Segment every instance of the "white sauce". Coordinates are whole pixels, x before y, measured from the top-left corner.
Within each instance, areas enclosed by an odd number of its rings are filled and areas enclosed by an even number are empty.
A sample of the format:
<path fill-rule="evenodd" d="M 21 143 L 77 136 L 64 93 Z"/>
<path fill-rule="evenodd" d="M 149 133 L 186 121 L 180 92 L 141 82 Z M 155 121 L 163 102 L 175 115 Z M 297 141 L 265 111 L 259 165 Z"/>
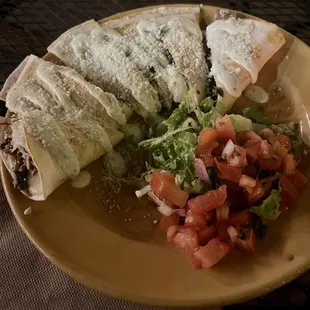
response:
<path fill-rule="evenodd" d="M 91 175 L 88 171 L 84 170 L 82 170 L 77 176 L 74 180 L 71 181 L 71 183 L 72 187 L 77 188 L 83 188 L 89 185 L 91 181 Z"/>
<path fill-rule="evenodd" d="M 269 100 L 269 96 L 267 92 L 261 87 L 256 85 L 249 85 L 243 93 L 246 98 L 254 102 L 259 103 L 265 103 Z"/>
<path fill-rule="evenodd" d="M 124 124 L 120 129 L 121 133 L 122 131 L 126 137 L 131 137 L 134 144 L 138 144 L 143 138 L 143 133 L 142 131 L 137 125 L 133 124 Z"/>
<path fill-rule="evenodd" d="M 124 159 L 121 155 L 121 154 L 115 151 L 114 151 L 106 153 L 102 157 L 102 162 L 105 168 L 112 174 L 118 177 L 122 177 L 123 175 L 127 173 L 127 168 L 126 163 Z"/>

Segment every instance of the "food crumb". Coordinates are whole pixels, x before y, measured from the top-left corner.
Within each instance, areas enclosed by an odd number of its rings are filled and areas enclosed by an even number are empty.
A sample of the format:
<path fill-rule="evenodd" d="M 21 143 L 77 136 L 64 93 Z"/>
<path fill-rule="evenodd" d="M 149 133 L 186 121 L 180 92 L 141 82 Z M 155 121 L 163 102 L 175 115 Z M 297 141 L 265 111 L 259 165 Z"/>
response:
<path fill-rule="evenodd" d="M 154 224 L 158 224 L 158 220 L 154 220 L 153 223 Z"/>
<path fill-rule="evenodd" d="M 287 257 L 288 260 L 291 261 L 295 258 L 294 257 L 292 254 L 288 254 Z"/>
<path fill-rule="evenodd" d="M 128 221 L 131 221 L 131 218 L 129 218 Z"/>
<path fill-rule="evenodd" d="M 127 222 L 127 219 L 124 219 L 125 222 Z"/>
<path fill-rule="evenodd" d="M 29 208 L 25 209 L 24 214 L 25 215 L 27 216 L 32 214 L 32 208 L 31 207 L 27 207 Z"/>

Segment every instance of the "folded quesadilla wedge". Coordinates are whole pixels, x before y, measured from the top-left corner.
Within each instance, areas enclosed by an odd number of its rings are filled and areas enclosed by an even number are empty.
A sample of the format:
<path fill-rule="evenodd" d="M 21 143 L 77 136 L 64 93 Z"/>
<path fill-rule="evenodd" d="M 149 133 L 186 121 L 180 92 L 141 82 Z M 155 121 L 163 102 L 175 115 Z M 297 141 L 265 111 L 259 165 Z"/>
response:
<path fill-rule="evenodd" d="M 199 19 L 200 9 L 198 5 L 197 7 L 182 7 L 176 8 L 172 7 L 155 9 L 144 12 L 140 15 L 128 16 L 118 19 L 114 19 L 104 24 L 117 30 L 128 37 L 133 36 L 140 36 L 140 40 L 145 42 L 150 46 L 156 46 L 157 49 L 162 51 L 165 55 L 170 64 L 174 66 L 182 75 L 187 85 L 187 90 L 191 89 L 195 89 L 197 97 L 197 101 L 204 99 L 206 94 L 205 85 L 208 70 L 205 59 L 205 55 L 202 40 L 202 34 L 199 25 Z M 177 102 L 183 101 L 186 91 L 184 91 L 180 101 L 180 97 Z"/>
<path fill-rule="evenodd" d="M 211 58 L 212 66 L 211 71 L 218 87 L 222 87 L 224 95 L 218 99 L 218 106 L 224 114 L 230 109 L 234 102 L 242 93 L 250 83 L 254 84 L 257 80 L 260 71 L 268 60 L 284 45 L 285 40 L 279 28 L 275 25 L 264 21 L 248 19 L 238 19 L 233 17 L 223 20 L 217 20 L 207 26 L 206 32 L 207 44 L 211 51 Z"/>
<path fill-rule="evenodd" d="M 48 51 L 56 56 L 67 65 L 72 67 L 85 76 L 89 80 L 96 85 L 107 91 L 114 93 L 116 97 L 132 105 L 136 112 L 146 118 L 150 116 L 155 115 L 161 110 L 161 105 L 157 92 L 143 74 L 137 67 L 136 64 L 127 57 L 124 51 L 115 49 L 112 44 L 108 44 L 109 38 L 106 34 L 96 22 L 92 20 L 70 29 L 62 35 L 48 47 Z"/>
<path fill-rule="evenodd" d="M 19 189 L 32 200 L 43 200 L 68 178 L 74 179 L 82 168 L 98 158 L 103 154 L 112 150 L 114 145 L 120 142 L 125 135 L 117 130 L 120 125 L 126 123 L 126 117 L 116 98 L 111 94 L 105 93 L 99 88 L 87 82 L 73 69 L 53 64 L 31 55 L 22 63 L 22 67 L 14 71 L 7 81 L 0 95 L 6 101 L 6 105 L 10 111 L 3 129 L 1 148 L 1 158 L 13 178 L 15 187 Z"/>

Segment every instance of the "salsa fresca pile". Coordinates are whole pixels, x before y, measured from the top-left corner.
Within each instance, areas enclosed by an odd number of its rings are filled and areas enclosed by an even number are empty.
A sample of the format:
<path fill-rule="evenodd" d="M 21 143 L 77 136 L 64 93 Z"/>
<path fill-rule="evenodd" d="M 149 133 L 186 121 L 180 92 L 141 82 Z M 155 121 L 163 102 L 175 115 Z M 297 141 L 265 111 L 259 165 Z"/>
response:
<path fill-rule="evenodd" d="M 255 254 L 257 238 L 265 236 L 267 226 L 265 220 L 275 220 L 291 206 L 297 204 L 299 192 L 308 180 L 297 168 L 303 146 L 295 131 L 294 124 L 273 125 L 265 116 L 262 109 L 244 109 L 242 115 L 232 114 L 220 115 L 209 98 L 196 107 L 192 107 L 190 102 L 182 103 L 169 118 L 161 123 L 164 128 L 163 132 L 152 138 L 141 142 L 141 146 L 150 150 L 146 179 L 150 184 L 136 193 L 139 198 L 145 194 L 154 202 L 162 216 L 159 226 L 166 232 L 168 241 L 178 247 L 184 249 L 192 265 L 197 268 L 211 268 L 235 248 Z"/>

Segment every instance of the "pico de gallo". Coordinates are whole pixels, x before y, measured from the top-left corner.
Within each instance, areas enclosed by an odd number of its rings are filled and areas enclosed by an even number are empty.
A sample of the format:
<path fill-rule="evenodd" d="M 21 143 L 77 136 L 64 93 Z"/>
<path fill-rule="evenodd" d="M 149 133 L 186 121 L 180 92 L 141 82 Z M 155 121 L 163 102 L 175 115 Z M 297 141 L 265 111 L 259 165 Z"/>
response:
<path fill-rule="evenodd" d="M 274 125 L 265 117 L 263 109 L 246 108 L 241 114 L 230 114 L 222 115 L 211 99 L 207 98 L 198 105 L 193 104 L 190 93 L 186 100 L 179 105 L 168 118 L 152 129 L 151 138 L 140 142 L 140 146 L 150 152 L 145 178 L 150 184 L 135 193 L 139 198 L 145 195 L 155 204 L 162 215 L 160 227 L 166 234 L 168 242 L 184 250 L 191 264 L 196 268 L 210 268 L 216 264 L 234 249 L 255 254 L 257 239 L 265 236 L 267 228 L 266 220 L 276 220 L 282 212 L 297 204 L 300 190 L 307 184 L 307 178 L 297 167 L 305 147 L 297 133 L 298 127 L 294 124 L 282 124 Z"/>

